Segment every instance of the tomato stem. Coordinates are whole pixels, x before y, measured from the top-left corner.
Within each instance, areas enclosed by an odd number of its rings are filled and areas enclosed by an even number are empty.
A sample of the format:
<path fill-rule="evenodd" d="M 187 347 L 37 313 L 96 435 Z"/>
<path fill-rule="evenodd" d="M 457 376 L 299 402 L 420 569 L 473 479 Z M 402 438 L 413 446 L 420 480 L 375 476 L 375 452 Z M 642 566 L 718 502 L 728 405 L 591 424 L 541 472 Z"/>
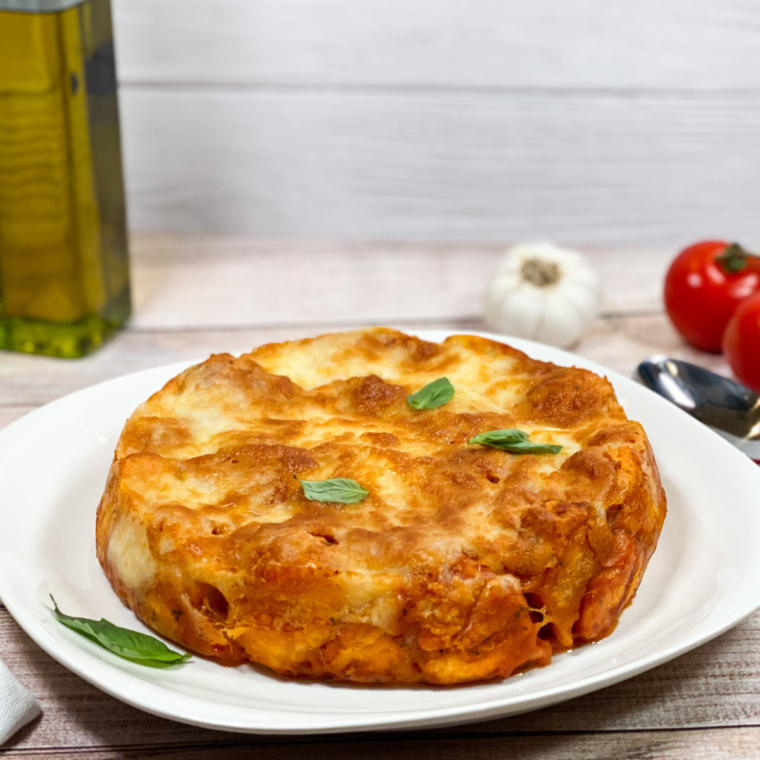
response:
<path fill-rule="evenodd" d="M 727 274 L 733 274 L 743 271 L 747 266 L 750 260 L 753 259 L 760 262 L 760 257 L 750 253 L 744 249 L 737 243 L 730 243 L 725 249 L 721 255 L 716 257 L 715 260 Z"/>

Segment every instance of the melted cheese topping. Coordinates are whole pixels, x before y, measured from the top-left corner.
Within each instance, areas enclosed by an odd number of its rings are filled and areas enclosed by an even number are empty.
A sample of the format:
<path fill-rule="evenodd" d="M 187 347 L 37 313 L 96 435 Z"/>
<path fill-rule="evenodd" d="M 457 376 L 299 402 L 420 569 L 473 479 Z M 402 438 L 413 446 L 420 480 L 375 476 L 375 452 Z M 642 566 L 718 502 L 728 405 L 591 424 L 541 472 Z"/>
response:
<path fill-rule="evenodd" d="M 454 336 L 439 346 L 387 329 L 375 328 L 262 347 L 239 358 L 219 354 L 181 374 L 137 410 L 124 428 L 98 516 L 99 558 L 118 593 L 150 625 L 188 647 L 233 661 L 247 657 L 283 673 L 359 681 L 456 683 L 508 675 L 516 668 L 548 661 L 552 647 L 607 635 L 633 596 L 656 543 L 665 513 L 665 498 L 644 431 L 624 415 L 608 382 L 588 371 L 538 362 L 503 344 L 470 336 Z M 531 441 L 561 444 L 559 455 L 517 455 L 466 443 L 479 432 L 514 427 L 530 433 Z M 337 477 L 354 479 L 371 492 L 356 506 L 307 501 L 297 479 L 320 480 Z M 446 375 L 457 390 L 451 402 L 435 410 L 411 410 L 405 396 Z"/>
<path fill-rule="evenodd" d="M 108 561 L 125 584 L 133 589 L 144 589 L 148 587 L 154 582 L 157 568 L 157 564 L 147 546 L 145 526 L 126 518 L 118 523 L 111 534 L 107 552 Z"/>

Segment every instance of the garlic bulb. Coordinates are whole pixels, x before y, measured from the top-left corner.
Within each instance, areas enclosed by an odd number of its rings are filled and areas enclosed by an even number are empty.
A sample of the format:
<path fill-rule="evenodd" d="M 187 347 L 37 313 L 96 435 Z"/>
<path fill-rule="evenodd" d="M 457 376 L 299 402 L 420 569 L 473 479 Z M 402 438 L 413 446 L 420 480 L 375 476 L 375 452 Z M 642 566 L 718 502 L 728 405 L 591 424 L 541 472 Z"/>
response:
<path fill-rule="evenodd" d="M 560 347 L 571 346 L 582 338 L 596 316 L 599 300 L 599 282 L 595 273 L 580 253 L 548 243 L 519 244 L 508 251 L 488 285 L 484 302 L 484 320 L 491 328 L 499 332 L 530 339 Z"/>

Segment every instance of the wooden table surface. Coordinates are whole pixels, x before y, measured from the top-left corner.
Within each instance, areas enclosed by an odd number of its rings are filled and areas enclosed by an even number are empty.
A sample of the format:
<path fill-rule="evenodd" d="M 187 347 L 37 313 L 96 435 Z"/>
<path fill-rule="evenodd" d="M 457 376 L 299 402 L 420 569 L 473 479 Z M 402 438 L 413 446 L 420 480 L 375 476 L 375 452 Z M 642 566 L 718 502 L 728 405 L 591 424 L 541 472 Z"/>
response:
<path fill-rule="evenodd" d="M 243 757 L 290 758 L 413 757 L 419 760 L 522 758 L 739 758 L 760 757 L 760 615 L 755 615 L 721 637 L 669 663 L 613 687 L 544 710 L 460 728 L 311 737 L 260 737 L 199 729 L 150 716 L 109 697 L 65 669 L 39 649 L 0 606 L 0 658 L 40 698 L 43 714 L 0 750 L 6 757 L 180 758 Z M 505 245 L 396 244 L 161 237 L 142 237 L 132 241 L 135 315 L 130 327 L 93 356 L 80 360 L 59 360 L 8 353 L 0 354 L 0 427 L 35 408 L 78 389 L 126 373 L 178 361 L 205 358 L 210 352 L 242 352 L 262 343 L 302 337 L 368 323 L 413 328 L 485 329 L 479 319 L 481 290 Z M 629 377 L 640 359 L 651 353 L 667 353 L 727 372 L 721 358 L 695 353 L 682 344 L 662 313 L 660 286 L 672 249 L 593 249 L 580 247 L 588 253 L 604 280 L 603 315 L 575 351 Z"/>

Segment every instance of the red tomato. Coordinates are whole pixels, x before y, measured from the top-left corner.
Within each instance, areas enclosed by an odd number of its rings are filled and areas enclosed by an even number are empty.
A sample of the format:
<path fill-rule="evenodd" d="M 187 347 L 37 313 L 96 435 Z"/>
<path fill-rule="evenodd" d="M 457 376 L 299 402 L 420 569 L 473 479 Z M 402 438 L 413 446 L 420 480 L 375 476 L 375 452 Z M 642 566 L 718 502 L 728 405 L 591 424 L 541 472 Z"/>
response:
<path fill-rule="evenodd" d="M 723 340 L 723 350 L 731 368 L 738 380 L 760 394 L 760 292 L 744 300 L 737 308 L 726 329 Z"/>
<path fill-rule="evenodd" d="M 671 264 L 665 279 L 664 300 L 668 314 L 675 327 L 687 342 L 699 349 L 718 353 L 721 349 L 721 343 L 724 330 L 740 301 L 760 290 L 760 258 L 747 254 L 740 247 L 721 241 L 704 241 L 684 249 Z M 722 261 L 718 260 L 722 255 L 728 257 Z"/>

